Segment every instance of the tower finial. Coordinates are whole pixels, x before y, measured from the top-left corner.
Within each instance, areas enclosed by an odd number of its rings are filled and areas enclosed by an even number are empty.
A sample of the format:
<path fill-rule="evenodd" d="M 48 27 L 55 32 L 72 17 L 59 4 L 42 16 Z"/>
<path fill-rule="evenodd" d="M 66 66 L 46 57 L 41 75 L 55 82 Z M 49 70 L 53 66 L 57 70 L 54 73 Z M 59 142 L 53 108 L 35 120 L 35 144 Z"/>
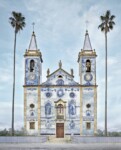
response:
<path fill-rule="evenodd" d="M 62 64 L 61 59 L 59 63 L 59 68 L 62 68 Z"/>
<path fill-rule="evenodd" d="M 88 32 L 88 28 L 89 22 L 87 19 L 85 23 L 86 23 L 86 32 Z"/>
<path fill-rule="evenodd" d="M 34 28 L 35 24 L 33 21 L 32 25 L 33 27 L 33 31 L 34 33 Z"/>

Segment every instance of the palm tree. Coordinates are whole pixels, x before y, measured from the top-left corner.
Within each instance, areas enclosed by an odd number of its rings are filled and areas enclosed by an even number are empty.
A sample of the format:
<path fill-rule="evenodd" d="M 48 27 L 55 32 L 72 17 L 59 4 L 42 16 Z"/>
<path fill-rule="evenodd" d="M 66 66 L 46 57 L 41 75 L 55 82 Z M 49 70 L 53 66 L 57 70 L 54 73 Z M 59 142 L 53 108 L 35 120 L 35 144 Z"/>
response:
<path fill-rule="evenodd" d="M 100 16 L 101 22 L 101 24 L 97 27 L 100 28 L 103 33 L 104 31 L 105 37 L 105 136 L 107 136 L 107 33 L 111 31 L 109 30 L 112 30 L 114 25 L 115 25 L 115 22 L 113 21 L 115 17 L 114 15 L 111 15 L 111 13 L 108 9 L 105 14 L 106 15 Z"/>
<path fill-rule="evenodd" d="M 12 13 L 12 17 L 9 18 L 10 23 L 11 25 L 14 29 L 14 55 L 13 70 L 13 88 L 12 103 L 12 136 L 14 136 L 14 106 L 15 92 L 15 68 L 16 54 L 16 42 L 17 34 L 20 30 L 24 30 L 22 29 L 24 28 L 26 24 L 25 21 L 25 17 L 19 12 L 17 12 L 13 11 Z"/>

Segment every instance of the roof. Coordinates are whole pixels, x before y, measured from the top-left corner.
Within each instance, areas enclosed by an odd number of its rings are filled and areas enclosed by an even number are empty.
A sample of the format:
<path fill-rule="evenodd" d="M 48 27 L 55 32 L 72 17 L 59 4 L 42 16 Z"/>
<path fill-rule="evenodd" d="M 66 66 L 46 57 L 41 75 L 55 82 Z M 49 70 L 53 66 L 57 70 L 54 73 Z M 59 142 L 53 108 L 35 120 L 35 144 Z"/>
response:
<path fill-rule="evenodd" d="M 48 77 L 49 77 L 59 71 L 62 71 L 72 77 L 75 77 L 63 69 L 61 68 L 60 68 L 58 69 L 52 73 L 47 76 Z"/>
<path fill-rule="evenodd" d="M 31 38 L 30 45 L 29 43 L 29 48 L 27 49 L 32 50 L 38 50 L 37 47 L 36 37 L 34 32 L 33 31 Z"/>
<path fill-rule="evenodd" d="M 89 36 L 88 31 L 87 29 L 86 31 L 85 38 L 83 48 L 83 50 L 92 50 L 92 48 Z"/>

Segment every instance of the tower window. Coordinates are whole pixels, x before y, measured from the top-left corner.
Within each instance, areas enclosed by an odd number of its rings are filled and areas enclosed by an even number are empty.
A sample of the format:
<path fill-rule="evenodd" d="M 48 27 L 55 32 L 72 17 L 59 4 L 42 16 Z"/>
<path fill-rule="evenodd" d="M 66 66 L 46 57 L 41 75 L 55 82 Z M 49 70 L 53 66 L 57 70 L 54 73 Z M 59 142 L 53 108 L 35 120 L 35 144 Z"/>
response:
<path fill-rule="evenodd" d="M 86 61 L 86 72 L 91 72 L 91 63 L 89 59 L 87 60 Z"/>
<path fill-rule="evenodd" d="M 89 122 L 86 123 L 86 128 L 87 130 L 91 129 L 91 123 Z"/>
<path fill-rule="evenodd" d="M 35 122 L 30 122 L 30 129 L 35 129 Z"/>
<path fill-rule="evenodd" d="M 30 108 L 34 109 L 33 108 L 35 107 L 34 104 L 30 104 Z"/>
<path fill-rule="evenodd" d="M 35 63 L 34 60 L 31 60 L 30 63 L 30 72 L 33 72 L 34 70 Z"/>

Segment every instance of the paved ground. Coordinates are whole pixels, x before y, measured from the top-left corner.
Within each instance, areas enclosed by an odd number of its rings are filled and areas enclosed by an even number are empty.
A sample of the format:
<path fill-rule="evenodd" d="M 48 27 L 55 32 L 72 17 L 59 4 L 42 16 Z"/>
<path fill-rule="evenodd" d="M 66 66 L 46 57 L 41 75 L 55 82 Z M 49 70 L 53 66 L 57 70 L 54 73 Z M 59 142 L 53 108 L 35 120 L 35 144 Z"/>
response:
<path fill-rule="evenodd" d="M 113 144 L 115 143 L 105 144 L 102 143 L 98 144 L 79 144 L 63 143 L 45 143 L 37 144 L 33 143 L 32 145 L 32 143 L 26 144 L 5 144 L 7 143 L 3 144 L 4 143 L 0 144 L 0 150 L 121 150 L 121 143 L 119 143 Z"/>

